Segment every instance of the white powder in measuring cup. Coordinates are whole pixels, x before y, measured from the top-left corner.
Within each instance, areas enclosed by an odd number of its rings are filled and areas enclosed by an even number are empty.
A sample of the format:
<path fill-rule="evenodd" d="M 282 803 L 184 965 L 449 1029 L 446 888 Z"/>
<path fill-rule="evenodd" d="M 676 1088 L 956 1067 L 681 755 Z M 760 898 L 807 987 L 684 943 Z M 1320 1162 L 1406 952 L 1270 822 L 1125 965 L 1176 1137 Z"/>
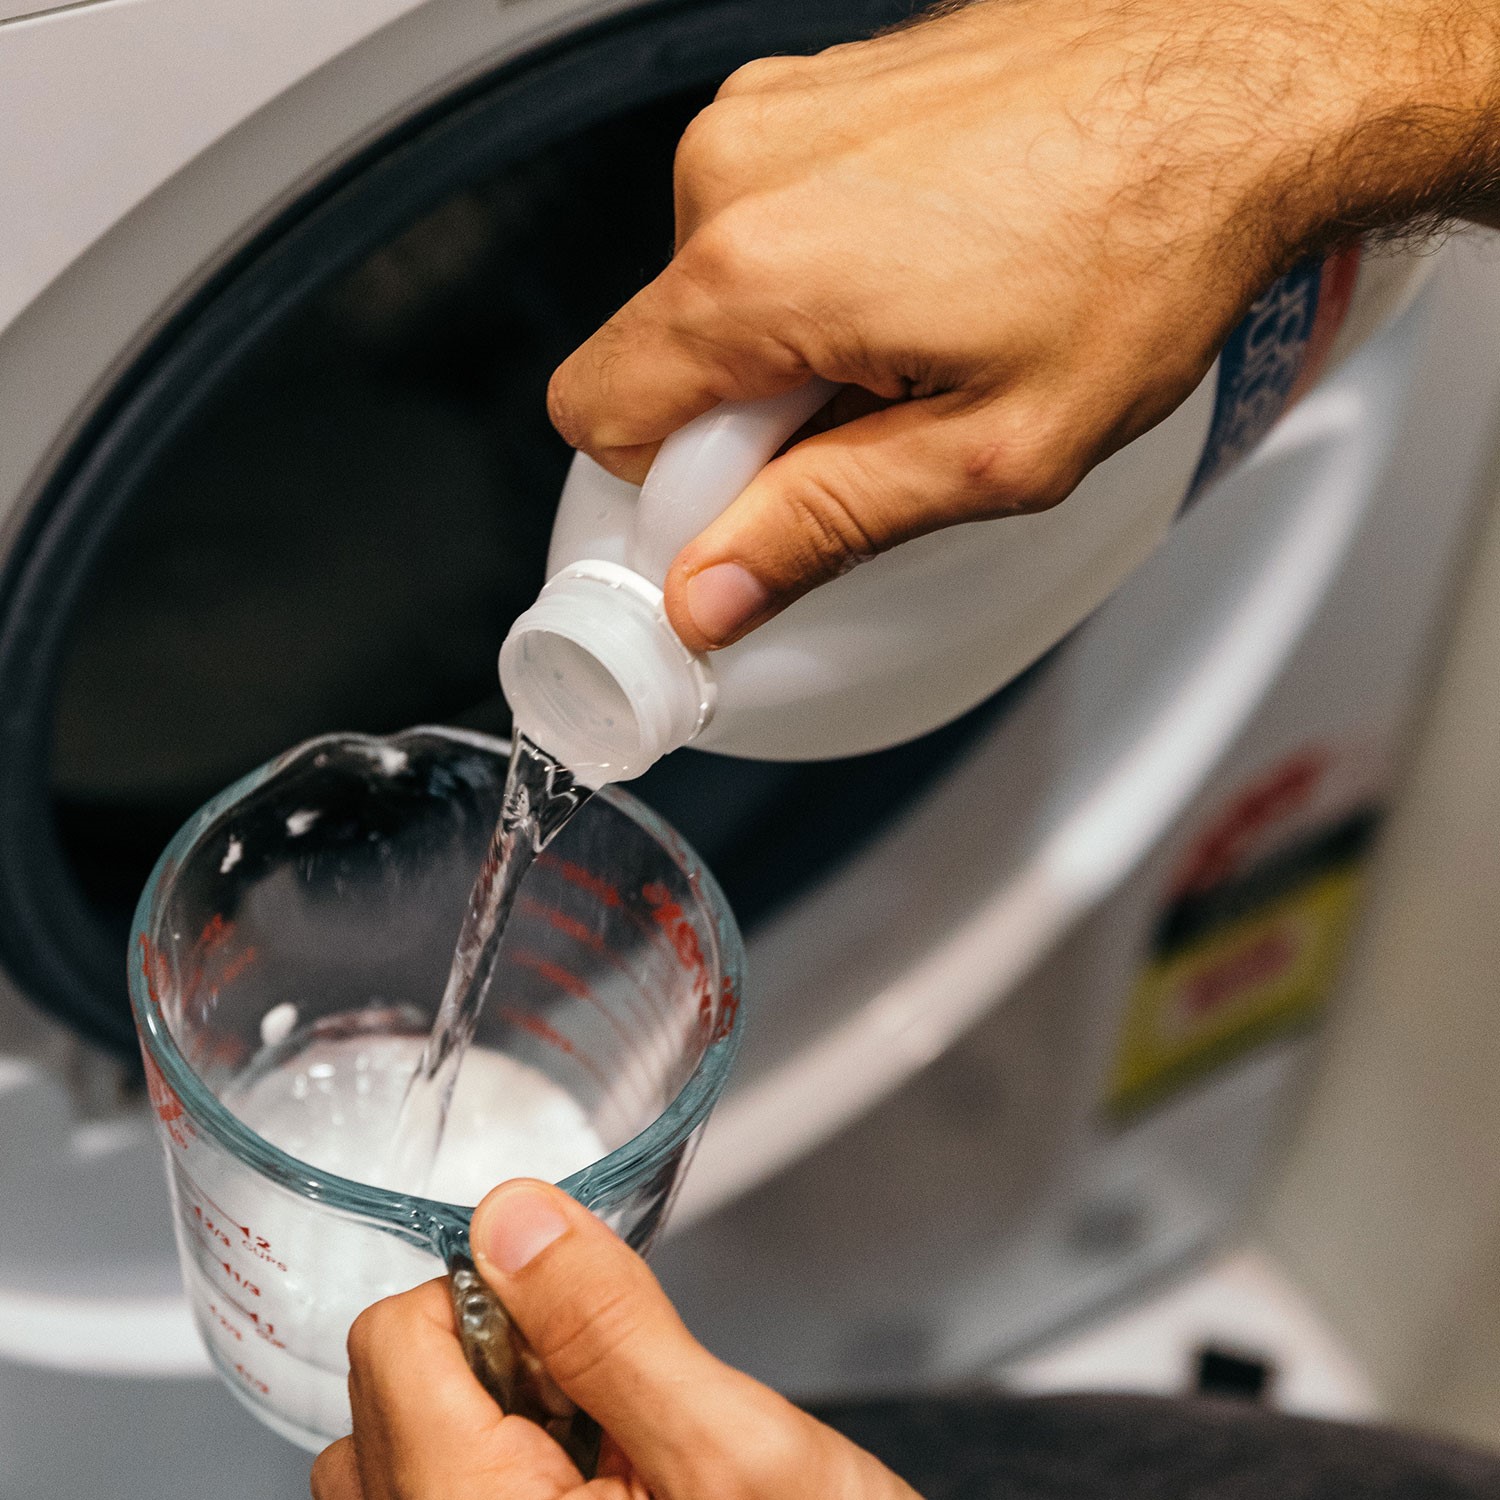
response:
<path fill-rule="evenodd" d="M 429 1183 L 390 1181 L 388 1166 L 397 1116 L 425 1038 L 364 1035 L 312 1042 L 291 1060 L 225 1100 L 227 1107 L 262 1137 L 297 1159 L 357 1181 L 464 1205 L 476 1204 L 496 1183 L 518 1175 L 558 1181 L 603 1156 L 604 1147 L 577 1101 L 542 1072 L 499 1051 L 471 1047 L 458 1076 L 442 1143 Z"/>
<path fill-rule="evenodd" d="M 309 1203 L 219 1155 L 191 1152 L 191 1161 L 174 1162 L 187 1283 L 203 1332 L 232 1386 L 290 1439 L 314 1450 L 349 1428 L 345 1343 L 351 1321 L 371 1303 L 443 1272 L 432 1253 L 325 1205 Z M 413 1187 L 385 1180 L 397 1112 L 424 1038 L 363 1034 L 313 1042 L 223 1101 L 246 1125 L 291 1156 L 342 1176 L 397 1190 Z M 576 1100 L 544 1074 L 500 1052 L 472 1047 L 462 1067 L 432 1180 L 423 1196 L 471 1206 L 499 1182 L 519 1175 L 558 1181 L 605 1155 L 605 1147 Z"/>

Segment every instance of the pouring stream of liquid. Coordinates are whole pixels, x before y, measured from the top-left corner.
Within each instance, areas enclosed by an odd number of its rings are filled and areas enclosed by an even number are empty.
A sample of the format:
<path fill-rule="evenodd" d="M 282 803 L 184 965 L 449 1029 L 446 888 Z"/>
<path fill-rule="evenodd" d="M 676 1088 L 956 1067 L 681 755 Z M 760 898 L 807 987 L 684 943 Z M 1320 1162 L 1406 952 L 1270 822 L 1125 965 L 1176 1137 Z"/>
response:
<path fill-rule="evenodd" d="M 592 794 L 577 784 L 568 769 L 517 732 L 514 739 L 500 818 L 473 887 L 439 1008 L 423 1051 L 403 1099 L 393 1142 L 390 1180 L 413 1192 L 422 1192 L 429 1181 L 441 1142 L 457 1077 L 493 980 L 502 936 L 521 883 L 532 862 Z"/>

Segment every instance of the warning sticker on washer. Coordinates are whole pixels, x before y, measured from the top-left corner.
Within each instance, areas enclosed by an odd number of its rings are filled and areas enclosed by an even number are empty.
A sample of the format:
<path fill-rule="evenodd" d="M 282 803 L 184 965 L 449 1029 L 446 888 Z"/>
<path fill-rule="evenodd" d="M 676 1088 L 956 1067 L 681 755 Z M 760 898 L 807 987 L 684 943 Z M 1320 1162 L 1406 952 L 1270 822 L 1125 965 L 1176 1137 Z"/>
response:
<path fill-rule="evenodd" d="M 1291 816 L 1291 837 L 1268 850 L 1260 838 L 1245 838 L 1252 823 L 1277 822 L 1299 800 L 1298 783 L 1322 779 L 1307 757 L 1287 763 L 1248 791 L 1198 845 L 1154 931 L 1150 956 L 1130 996 L 1106 1100 L 1107 1113 L 1122 1123 L 1253 1047 L 1313 1024 L 1329 996 L 1357 909 L 1364 859 L 1378 821 L 1378 808 L 1367 802 L 1311 827 Z M 1232 857 L 1233 848 L 1255 851 L 1248 860 Z M 1238 830 L 1240 844 L 1227 837 L 1227 830 Z"/>

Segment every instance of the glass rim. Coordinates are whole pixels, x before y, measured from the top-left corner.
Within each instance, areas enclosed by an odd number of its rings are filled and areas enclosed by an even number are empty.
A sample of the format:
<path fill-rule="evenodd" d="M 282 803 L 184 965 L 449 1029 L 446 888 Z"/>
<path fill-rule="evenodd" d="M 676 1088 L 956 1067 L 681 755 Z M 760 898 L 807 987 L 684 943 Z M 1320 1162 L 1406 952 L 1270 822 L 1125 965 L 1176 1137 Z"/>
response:
<path fill-rule="evenodd" d="M 298 1197 L 373 1219 L 446 1254 L 464 1247 L 473 1207 L 382 1188 L 321 1169 L 273 1146 L 230 1111 L 185 1059 L 150 993 L 147 963 L 163 898 L 178 871 L 225 814 L 307 753 L 326 746 L 393 746 L 409 736 L 428 735 L 508 758 L 510 741 L 450 726 L 417 725 L 388 736 L 339 731 L 302 741 L 233 782 L 190 816 L 159 855 L 137 904 L 132 921 L 127 968 L 132 1009 L 142 1050 L 181 1103 L 185 1114 L 235 1157 Z M 720 885 L 685 839 L 645 804 L 616 785 L 608 785 L 594 795 L 630 819 L 666 852 L 699 896 L 711 920 L 716 967 L 740 1001 L 728 1032 L 711 1037 L 688 1079 L 662 1111 L 636 1135 L 556 1184 L 590 1209 L 608 1205 L 669 1159 L 705 1120 L 723 1087 L 740 1042 L 743 1021 L 744 945 Z M 440 1247 L 434 1237 L 455 1241 Z"/>

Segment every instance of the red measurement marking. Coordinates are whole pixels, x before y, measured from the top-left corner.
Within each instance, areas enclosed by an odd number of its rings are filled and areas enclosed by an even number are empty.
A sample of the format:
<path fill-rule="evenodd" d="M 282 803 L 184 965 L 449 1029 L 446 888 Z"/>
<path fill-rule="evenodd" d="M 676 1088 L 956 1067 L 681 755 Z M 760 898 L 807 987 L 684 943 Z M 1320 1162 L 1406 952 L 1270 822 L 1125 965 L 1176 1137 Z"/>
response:
<path fill-rule="evenodd" d="M 528 915 L 539 918 L 557 931 L 573 939 L 607 962 L 624 977 L 634 992 L 631 1008 L 638 1020 L 650 1013 L 651 1000 L 638 974 L 613 951 L 600 933 L 556 907 L 539 902 L 535 898 L 523 897 L 518 907 Z"/>
<path fill-rule="evenodd" d="M 162 1006 L 162 997 L 168 990 L 171 970 L 165 957 L 146 934 L 141 934 L 138 941 L 143 975 L 149 1003 L 160 1014 Z"/>
<path fill-rule="evenodd" d="M 258 959 L 258 949 L 252 944 L 227 961 L 218 977 L 218 982 L 222 985 L 230 984 L 250 968 Z"/>
<path fill-rule="evenodd" d="M 226 1293 L 221 1293 L 226 1304 L 248 1321 L 254 1333 L 265 1342 L 278 1349 L 285 1349 L 285 1343 L 276 1336 L 274 1324 L 262 1318 L 260 1314 L 245 1306 L 232 1296 Z M 210 1308 L 238 1337 L 242 1337 L 240 1330 L 226 1321 L 224 1316 L 213 1303 L 209 1303 Z"/>
<path fill-rule="evenodd" d="M 662 934 L 666 937 L 682 968 L 692 976 L 699 1030 L 706 1042 L 712 1038 L 715 1027 L 713 994 L 701 945 L 696 929 L 686 916 L 680 903 L 674 900 L 665 886 L 659 883 L 651 883 L 642 887 L 641 896 L 652 908 L 652 916 Z"/>
<path fill-rule="evenodd" d="M 537 862 L 556 869 L 563 879 L 593 896 L 607 907 L 616 908 L 622 906 L 622 898 L 617 887 L 575 863 L 544 854 Z"/>
<path fill-rule="evenodd" d="M 692 972 L 701 972 L 706 968 L 697 930 L 686 917 L 682 905 L 674 900 L 665 886 L 659 883 L 651 883 L 642 888 L 641 895 L 653 909 L 653 917 L 657 925 L 667 937 L 682 966 Z"/>
<path fill-rule="evenodd" d="M 238 1248 L 243 1252 L 254 1256 L 272 1268 L 284 1273 L 288 1270 L 287 1264 L 276 1256 L 270 1241 L 247 1226 L 236 1221 L 178 1165 L 178 1175 L 186 1187 L 183 1191 L 183 1200 L 198 1221 L 207 1225 L 211 1223 L 221 1235 L 233 1229 L 239 1240 Z M 193 1202 L 194 1197 L 201 1199 L 201 1203 Z"/>
<path fill-rule="evenodd" d="M 609 1087 L 609 1080 L 587 1054 L 578 1050 L 573 1042 L 541 1017 L 509 1008 L 500 1010 L 500 1017 L 522 1030 L 571 1057 L 592 1074 L 603 1087 Z"/>
<path fill-rule="evenodd" d="M 223 1270 L 227 1279 L 234 1285 L 249 1295 L 258 1298 L 263 1295 L 259 1286 L 246 1278 L 227 1261 L 216 1262 Z"/>
<path fill-rule="evenodd" d="M 575 1048 L 572 1041 L 538 1016 L 507 1008 L 500 1011 L 502 1018 L 545 1043 L 569 1055 L 575 1055 Z"/>
<path fill-rule="evenodd" d="M 589 987 L 580 977 L 556 963 L 531 950 L 521 949 L 511 952 L 511 961 L 519 967 L 529 969 L 554 987 L 581 1000 L 592 1002 L 594 998 Z"/>
<path fill-rule="evenodd" d="M 165 1079 L 143 1042 L 142 1053 L 150 1102 L 172 1145 L 185 1152 L 198 1135 L 197 1127 L 186 1114 L 180 1099 Z"/>
<path fill-rule="evenodd" d="M 196 1224 L 212 1237 L 213 1243 L 203 1241 L 215 1253 L 219 1248 L 234 1249 L 236 1244 L 222 1221 L 216 1219 L 199 1204 L 188 1201 L 187 1206 L 191 1209 Z M 288 1266 L 272 1254 L 270 1244 L 262 1236 L 252 1235 L 241 1226 L 230 1224 L 239 1234 L 238 1249 L 258 1258 L 272 1268 L 285 1273 Z M 235 1272 L 235 1279 L 260 1294 L 258 1289 Z"/>
<path fill-rule="evenodd" d="M 204 1189 L 185 1172 L 180 1171 L 181 1178 L 189 1184 L 194 1195 L 216 1213 L 222 1224 L 235 1230 L 247 1241 L 255 1241 L 269 1249 L 269 1242 L 252 1235 L 252 1231 L 230 1214 Z"/>
<path fill-rule="evenodd" d="M 249 1228 L 239 1223 L 230 1217 L 210 1196 L 199 1189 L 200 1196 L 219 1216 L 221 1222 L 236 1230 L 241 1237 L 247 1240 L 251 1238 L 251 1232 Z"/>
<path fill-rule="evenodd" d="M 256 1298 L 263 1296 L 261 1288 L 235 1268 L 232 1263 L 221 1258 L 220 1250 L 233 1248 L 232 1242 L 211 1221 L 206 1219 L 195 1206 L 196 1221 L 193 1226 L 195 1238 L 207 1253 L 212 1264 L 224 1273 L 225 1280 L 234 1288 Z"/>
<path fill-rule="evenodd" d="M 143 1056 L 149 1095 L 154 1111 L 163 1124 L 168 1124 L 184 1116 L 184 1108 L 179 1098 L 165 1079 L 149 1052 L 143 1049 Z"/>
<path fill-rule="evenodd" d="M 255 1313 L 250 1313 L 255 1333 L 270 1346 L 279 1350 L 285 1350 L 287 1345 L 274 1334 L 274 1325 L 260 1320 Z"/>
<path fill-rule="evenodd" d="M 202 1231 L 196 1235 L 200 1242 L 215 1256 L 221 1248 L 233 1248 L 233 1241 L 218 1225 L 214 1220 L 203 1212 L 200 1205 L 191 1205 L 195 1218 L 195 1229 Z"/>
<path fill-rule="evenodd" d="M 236 1363 L 233 1368 L 236 1374 L 240 1376 L 243 1381 L 262 1396 L 269 1396 L 271 1390 L 267 1384 L 251 1374 L 242 1364 Z"/>
<path fill-rule="evenodd" d="M 227 920 L 221 915 L 216 913 L 208 921 L 200 933 L 197 943 L 198 948 L 206 952 L 211 951 L 233 936 L 234 923 Z"/>
<path fill-rule="evenodd" d="M 208 1303 L 208 1309 L 224 1330 L 238 1341 L 243 1341 L 243 1334 L 218 1308 L 213 1302 Z"/>
<path fill-rule="evenodd" d="M 727 975 L 722 979 L 718 1020 L 712 1034 L 711 1040 L 718 1041 L 728 1036 L 733 1029 L 737 1016 L 739 1000 L 732 978 Z"/>
<path fill-rule="evenodd" d="M 252 1242 L 248 1240 L 241 1245 L 241 1249 L 259 1258 L 272 1268 L 283 1273 L 287 1272 L 288 1266 L 272 1253 L 268 1244 L 263 1238 L 256 1236 Z"/>
<path fill-rule="evenodd" d="M 592 1006 L 599 1012 L 621 1040 L 628 1045 L 631 1039 L 629 1033 L 609 1007 L 598 999 L 585 981 L 575 974 L 529 949 L 519 948 L 511 952 L 510 959 L 515 965 L 532 970 L 541 978 L 563 992 Z"/>
<path fill-rule="evenodd" d="M 520 909 L 529 915 L 538 917 L 556 930 L 598 953 L 607 953 L 607 946 L 602 936 L 585 923 L 570 916 L 554 906 L 544 904 L 533 898 L 523 898 L 519 903 Z"/>
<path fill-rule="evenodd" d="M 192 962 L 187 966 L 180 983 L 180 993 L 185 1001 L 193 1001 L 206 989 L 211 1000 L 216 999 L 220 989 L 239 977 L 256 962 L 258 951 L 253 944 L 236 951 L 231 945 L 235 932 L 235 923 L 216 913 L 203 927 L 192 949 Z M 205 1001 L 198 1012 L 206 1015 L 209 1002 Z"/>

